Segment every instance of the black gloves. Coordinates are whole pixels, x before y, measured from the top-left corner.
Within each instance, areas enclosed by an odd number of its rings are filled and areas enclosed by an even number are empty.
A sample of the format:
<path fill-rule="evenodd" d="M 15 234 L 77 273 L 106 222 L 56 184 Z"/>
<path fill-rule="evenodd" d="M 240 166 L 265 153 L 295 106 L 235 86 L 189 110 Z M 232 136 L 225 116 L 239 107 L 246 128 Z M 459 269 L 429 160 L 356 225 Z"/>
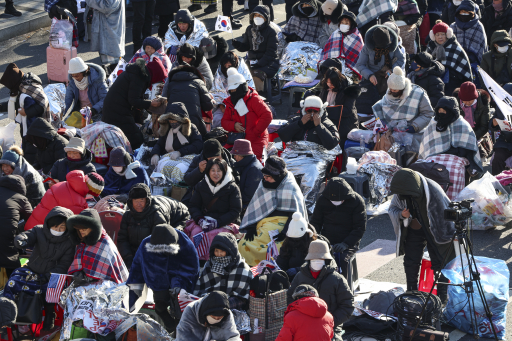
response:
<path fill-rule="evenodd" d="M 241 46 L 242 44 L 243 43 L 237 40 L 233 39 L 232 42 L 233 47 L 238 50 Z"/>
<path fill-rule="evenodd" d="M 55 6 L 52 6 L 49 13 L 49 17 L 52 19 L 55 17 L 60 20 L 61 19 L 68 19 L 68 17 L 65 12 L 65 8 L 61 8 L 61 7 L 57 5 L 53 5 Z"/>
<path fill-rule="evenodd" d="M 348 249 L 348 245 L 343 242 L 342 243 L 334 244 L 332 247 L 333 251 L 338 253 L 342 253 L 346 250 Z"/>
<path fill-rule="evenodd" d="M 286 233 L 283 233 L 283 231 L 279 233 L 276 237 L 276 241 L 279 242 L 284 240 L 286 236 Z"/>
<path fill-rule="evenodd" d="M 291 42 L 302 41 L 302 38 L 295 33 L 291 33 L 293 34 L 286 35 L 285 40 L 289 43 Z"/>
<path fill-rule="evenodd" d="M 98 114 L 98 112 L 95 108 L 91 108 L 91 112 L 92 116 L 94 116 Z"/>
<path fill-rule="evenodd" d="M 257 232 L 255 227 L 253 228 L 248 228 L 248 229 L 245 235 L 245 239 L 248 241 L 253 241 L 255 237 Z"/>
<path fill-rule="evenodd" d="M 74 273 L 73 274 L 73 279 L 76 287 L 77 286 L 81 286 L 88 285 L 93 282 L 96 281 L 95 279 L 87 276 L 86 275 L 83 271 L 79 271 Z"/>

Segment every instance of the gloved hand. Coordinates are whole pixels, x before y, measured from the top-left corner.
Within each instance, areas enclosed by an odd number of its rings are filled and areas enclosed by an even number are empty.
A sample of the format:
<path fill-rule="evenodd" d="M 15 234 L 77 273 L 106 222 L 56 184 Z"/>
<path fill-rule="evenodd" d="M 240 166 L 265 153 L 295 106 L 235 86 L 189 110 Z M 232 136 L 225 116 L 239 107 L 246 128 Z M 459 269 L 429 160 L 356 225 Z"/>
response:
<path fill-rule="evenodd" d="M 217 220 L 213 218 L 209 217 L 204 217 L 200 223 L 201 226 L 204 231 L 210 231 L 216 229 L 218 225 Z"/>
<path fill-rule="evenodd" d="M 238 50 L 241 46 L 242 44 L 243 43 L 237 40 L 233 39 L 232 42 L 233 47 Z"/>
<path fill-rule="evenodd" d="M 175 160 L 181 156 L 181 153 L 178 151 L 174 151 L 170 153 L 169 157 L 173 160 Z"/>
<path fill-rule="evenodd" d="M 253 241 L 257 233 L 256 228 L 249 228 L 245 235 L 245 239 L 248 241 Z"/>
<path fill-rule="evenodd" d="M 93 117 L 97 115 L 98 113 L 98 112 L 95 108 L 91 108 L 91 117 Z"/>
<path fill-rule="evenodd" d="M 169 292 L 171 296 L 178 297 L 179 293 L 180 293 L 181 289 L 180 287 L 174 287 L 170 289 Z"/>
<path fill-rule="evenodd" d="M 16 237 L 14 241 L 14 246 L 19 249 L 24 249 L 27 244 L 27 242 L 23 239 L 27 238 L 23 235 L 20 235 Z"/>
<path fill-rule="evenodd" d="M 343 242 L 342 243 L 334 244 L 332 248 L 334 252 L 341 253 L 348 249 L 348 245 Z"/>
<path fill-rule="evenodd" d="M 286 233 L 281 232 L 277 235 L 275 240 L 278 242 L 283 241 L 285 239 L 286 235 Z"/>
<path fill-rule="evenodd" d="M 95 279 L 87 276 L 86 275 L 83 271 L 79 271 L 74 273 L 73 274 L 73 281 L 74 281 L 76 286 L 88 285 L 90 283 L 94 281 L 95 281 Z"/>
<path fill-rule="evenodd" d="M 291 278 L 295 276 L 297 274 L 298 270 L 297 269 L 299 268 L 291 268 L 287 270 L 286 271 L 286 272 L 289 278 Z"/>
<path fill-rule="evenodd" d="M 159 155 L 156 154 L 151 157 L 151 165 L 156 167 L 158 164 L 160 158 Z"/>
<path fill-rule="evenodd" d="M 201 226 L 201 222 L 204 220 L 204 216 L 200 216 L 196 218 L 194 218 L 194 220 L 196 224 Z"/>
<path fill-rule="evenodd" d="M 175 45 L 171 46 L 170 46 L 169 50 L 169 54 L 172 55 L 177 55 L 178 49 L 179 51 L 179 46 L 173 46 Z"/>

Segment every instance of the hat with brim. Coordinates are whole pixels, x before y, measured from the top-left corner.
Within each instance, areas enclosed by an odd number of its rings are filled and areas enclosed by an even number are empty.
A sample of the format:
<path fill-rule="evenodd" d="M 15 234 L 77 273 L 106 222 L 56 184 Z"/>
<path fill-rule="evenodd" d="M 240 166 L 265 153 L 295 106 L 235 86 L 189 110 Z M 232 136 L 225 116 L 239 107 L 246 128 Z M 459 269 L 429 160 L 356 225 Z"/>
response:
<path fill-rule="evenodd" d="M 496 42 L 495 44 L 501 47 L 507 46 L 511 44 L 509 41 L 498 41 L 500 42 Z"/>
<path fill-rule="evenodd" d="M 306 256 L 305 260 L 319 259 L 323 259 L 325 260 L 327 259 L 332 260 L 333 258 L 329 251 L 329 246 L 326 241 L 320 240 L 315 240 L 310 243 L 307 256 Z"/>

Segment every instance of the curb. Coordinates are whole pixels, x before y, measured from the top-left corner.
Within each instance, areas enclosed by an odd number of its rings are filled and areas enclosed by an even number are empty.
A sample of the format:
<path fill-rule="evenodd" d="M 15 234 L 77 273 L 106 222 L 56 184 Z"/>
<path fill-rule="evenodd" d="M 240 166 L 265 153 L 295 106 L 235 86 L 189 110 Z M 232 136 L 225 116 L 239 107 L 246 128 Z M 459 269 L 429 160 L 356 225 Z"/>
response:
<path fill-rule="evenodd" d="M 35 14 L 26 11 L 23 15 L 28 17 L 27 21 L 19 23 L 14 24 L 10 26 L 4 28 L 0 28 L 0 42 L 10 39 L 14 37 L 28 33 L 51 25 L 51 20 L 46 12 L 42 12 Z M 0 20 L 5 20 L 7 19 L 1 18 Z"/>

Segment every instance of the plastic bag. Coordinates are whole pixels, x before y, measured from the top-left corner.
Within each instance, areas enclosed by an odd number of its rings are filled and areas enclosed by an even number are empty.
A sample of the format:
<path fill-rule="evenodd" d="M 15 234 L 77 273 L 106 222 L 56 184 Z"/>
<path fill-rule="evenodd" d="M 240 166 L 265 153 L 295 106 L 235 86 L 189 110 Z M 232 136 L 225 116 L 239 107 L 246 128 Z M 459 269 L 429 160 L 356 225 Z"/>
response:
<path fill-rule="evenodd" d="M 406 146 L 410 146 L 412 144 L 413 138 L 413 134 L 405 132 L 399 131 L 394 131 L 392 135 L 394 138 L 396 143 L 397 143 L 400 145 Z"/>
<path fill-rule="evenodd" d="M 73 32 L 73 25 L 68 19 L 59 20 L 53 17 L 50 31 L 49 42 L 52 47 L 58 49 L 62 49 L 71 50 L 72 46 Z"/>
<path fill-rule="evenodd" d="M 373 137 L 373 132 L 372 130 L 352 129 L 347 135 L 347 139 L 354 141 L 360 141 L 361 135 L 364 139 L 365 143 L 370 143 Z"/>
<path fill-rule="evenodd" d="M 0 145 L 4 153 L 13 145 L 15 144 L 14 132 L 16 127 L 16 122 L 12 122 L 7 125 L 2 127 L 0 127 Z"/>
<path fill-rule="evenodd" d="M 506 310 L 509 297 L 509 271 L 505 261 L 486 257 L 474 256 L 477 268 L 480 273 L 482 287 L 484 291 L 485 298 L 493 315 L 492 319 L 494 327 L 500 340 L 505 339 L 506 317 Z M 464 332 L 473 333 L 471 321 L 470 305 L 465 303 L 468 298 L 463 287 L 451 285 L 448 288 L 448 301 L 444 314 L 446 320 L 451 321 L 450 324 Z M 473 297 L 475 306 L 471 305 L 471 308 L 475 309 L 478 332 L 479 337 L 494 338 L 492 330 L 488 319 L 485 313 L 481 299 L 476 289 Z M 464 284 L 464 279 L 462 275 L 461 258 L 457 257 L 449 263 L 442 272 L 450 281 L 453 284 Z M 467 257 L 463 255 L 464 270 L 467 277 L 468 275 Z"/>
<path fill-rule="evenodd" d="M 495 186 L 499 185 L 498 180 L 487 172 L 482 178 L 471 183 L 458 194 L 454 201 L 460 201 L 466 199 L 472 199 L 476 200 L 472 204 L 473 214 L 471 219 L 473 223 L 470 227 L 474 230 L 484 230 L 494 226 L 503 225 L 512 220 L 512 212 L 511 207 L 508 206 L 508 201 L 505 206 L 496 192 Z"/>

